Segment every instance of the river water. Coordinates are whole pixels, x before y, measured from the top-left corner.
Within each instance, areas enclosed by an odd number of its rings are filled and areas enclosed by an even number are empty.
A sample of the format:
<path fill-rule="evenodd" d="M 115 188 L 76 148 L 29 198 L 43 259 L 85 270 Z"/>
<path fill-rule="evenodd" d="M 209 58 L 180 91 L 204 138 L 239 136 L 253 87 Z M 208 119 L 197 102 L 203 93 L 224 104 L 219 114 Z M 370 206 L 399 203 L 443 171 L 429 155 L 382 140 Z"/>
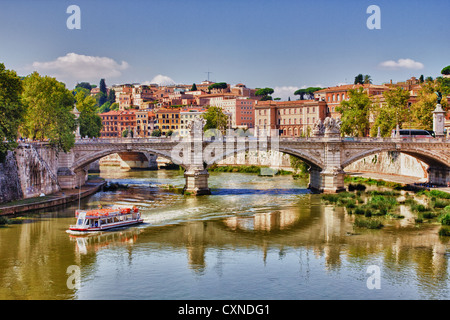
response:
<path fill-rule="evenodd" d="M 27 215 L 22 224 L 10 225 L 0 228 L 0 299 L 213 299 L 288 300 L 311 299 L 448 299 L 450 295 L 449 267 L 450 249 L 448 242 L 437 235 L 439 226 L 432 224 L 415 225 L 410 217 L 390 222 L 381 230 L 353 229 L 352 216 L 346 214 L 344 209 L 323 204 L 319 195 L 311 194 L 306 188 L 306 182 L 287 176 L 263 177 L 252 174 L 230 173 L 211 173 L 209 181 L 213 195 L 199 197 L 185 196 L 157 186 L 170 184 L 176 187 L 184 187 L 184 177 L 180 171 L 122 171 L 112 168 L 99 174 L 105 179 L 130 185 L 128 189 L 111 192 L 101 192 L 81 201 L 82 208 L 95 208 L 100 204 L 116 204 L 137 205 L 141 210 L 146 223 L 135 227 L 98 234 L 88 237 L 75 237 L 65 232 L 69 225 L 75 223 L 74 212 L 78 204 Z"/>

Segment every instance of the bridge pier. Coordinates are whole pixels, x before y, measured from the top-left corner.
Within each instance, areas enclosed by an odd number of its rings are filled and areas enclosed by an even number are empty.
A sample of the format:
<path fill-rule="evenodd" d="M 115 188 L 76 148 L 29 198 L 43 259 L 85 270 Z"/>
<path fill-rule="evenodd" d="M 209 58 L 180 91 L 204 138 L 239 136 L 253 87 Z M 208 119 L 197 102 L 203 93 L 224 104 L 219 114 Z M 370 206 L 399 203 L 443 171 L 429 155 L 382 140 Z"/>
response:
<path fill-rule="evenodd" d="M 443 185 L 447 186 L 450 182 L 450 168 L 448 167 L 434 167 L 430 166 L 427 170 L 428 174 L 428 182 L 434 185 Z"/>
<path fill-rule="evenodd" d="M 309 171 L 310 175 L 310 180 L 308 188 L 318 192 L 325 193 L 335 193 L 345 191 L 344 180 L 345 173 L 342 169 L 332 168 L 326 168 L 323 170 L 319 168 L 315 168 L 311 167 Z"/>
<path fill-rule="evenodd" d="M 74 172 L 67 168 L 60 168 L 58 171 L 58 182 L 60 185 L 62 189 L 74 189 L 80 186 L 82 186 L 86 183 L 88 175 L 88 171 L 87 168 L 83 168 Z"/>
<path fill-rule="evenodd" d="M 184 174 L 186 182 L 184 189 L 184 194 L 201 195 L 207 195 L 211 194 L 208 184 L 208 180 L 209 174 L 207 169 L 201 168 L 187 168 Z"/>

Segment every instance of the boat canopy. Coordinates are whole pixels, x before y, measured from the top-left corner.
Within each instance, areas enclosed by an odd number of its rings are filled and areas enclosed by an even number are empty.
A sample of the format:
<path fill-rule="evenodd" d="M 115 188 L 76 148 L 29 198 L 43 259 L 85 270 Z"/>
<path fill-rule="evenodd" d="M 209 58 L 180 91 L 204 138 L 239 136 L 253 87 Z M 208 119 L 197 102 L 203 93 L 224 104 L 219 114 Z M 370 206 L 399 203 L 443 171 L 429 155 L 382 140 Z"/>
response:
<path fill-rule="evenodd" d="M 129 208 L 122 208 L 119 207 L 115 208 L 97 209 L 82 211 L 84 210 L 76 210 L 76 216 L 82 215 L 86 217 L 87 218 L 91 218 L 106 217 L 122 215 L 127 214 L 134 212 L 138 212 L 138 210 L 135 206 L 133 209 Z"/>

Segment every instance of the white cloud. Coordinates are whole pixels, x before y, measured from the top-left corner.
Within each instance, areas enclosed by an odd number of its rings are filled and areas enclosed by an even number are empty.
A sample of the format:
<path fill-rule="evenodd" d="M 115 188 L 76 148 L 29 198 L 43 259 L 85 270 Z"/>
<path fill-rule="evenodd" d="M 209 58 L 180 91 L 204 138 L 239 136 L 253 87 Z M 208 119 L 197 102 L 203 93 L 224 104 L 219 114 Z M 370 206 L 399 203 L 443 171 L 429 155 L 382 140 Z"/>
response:
<path fill-rule="evenodd" d="M 397 61 L 391 60 L 385 61 L 381 63 L 380 64 L 381 67 L 392 69 L 414 69 L 418 70 L 424 68 L 424 65 L 422 63 L 415 61 L 411 59 L 400 59 Z"/>
<path fill-rule="evenodd" d="M 161 86 L 170 85 L 176 84 L 175 83 L 175 82 L 172 78 L 160 74 L 156 76 L 150 81 L 145 82 L 144 84 L 157 84 Z"/>
<path fill-rule="evenodd" d="M 127 62 L 123 61 L 119 63 L 108 57 L 103 57 L 82 55 L 74 53 L 69 53 L 64 56 L 59 57 L 55 60 L 47 62 L 34 62 L 32 65 L 33 69 L 41 73 L 49 75 L 54 77 L 61 81 L 72 83 L 84 81 L 91 81 L 97 83 L 102 78 L 112 78 L 119 77 L 129 66 Z"/>
<path fill-rule="evenodd" d="M 288 100 L 288 96 L 289 98 L 290 96 L 291 100 L 297 100 L 298 98 L 298 96 L 296 96 L 295 97 L 294 92 L 301 88 L 294 86 L 278 86 L 274 88 L 274 92 L 272 95 L 273 98 L 281 98 L 281 100 Z"/>

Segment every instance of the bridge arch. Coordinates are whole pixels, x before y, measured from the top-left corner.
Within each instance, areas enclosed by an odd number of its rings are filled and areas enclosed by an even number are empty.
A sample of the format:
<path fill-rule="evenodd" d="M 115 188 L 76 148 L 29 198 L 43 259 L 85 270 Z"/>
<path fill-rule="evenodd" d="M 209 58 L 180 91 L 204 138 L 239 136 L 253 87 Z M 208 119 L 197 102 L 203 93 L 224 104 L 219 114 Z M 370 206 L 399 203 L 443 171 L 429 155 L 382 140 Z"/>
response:
<path fill-rule="evenodd" d="M 394 146 L 390 147 L 381 147 L 371 148 L 364 151 L 350 156 L 347 160 L 343 161 L 341 166 L 343 169 L 353 163 L 366 157 L 384 152 L 397 152 L 409 155 L 423 162 L 431 167 L 450 167 L 450 159 L 441 153 L 434 151 L 427 150 L 422 148 L 397 148 Z"/>
<path fill-rule="evenodd" d="M 116 153 L 139 152 L 144 153 L 155 154 L 173 161 L 170 152 L 166 152 L 149 148 L 132 148 L 130 149 L 125 147 L 123 148 L 119 148 L 115 147 L 117 148 L 112 148 L 97 150 L 90 152 L 85 151 L 80 157 L 76 158 L 74 162 L 71 167 L 71 171 L 75 172 L 85 167 L 91 163 L 104 157 Z M 180 166 L 184 166 L 181 163 Z"/>
<path fill-rule="evenodd" d="M 298 157 L 306 163 L 311 167 L 323 169 L 324 165 L 321 158 L 314 156 L 310 153 L 303 150 L 297 150 L 281 146 L 279 146 L 275 151 L 286 154 Z M 260 150 L 255 150 L 251 146 L 247 145 L 240 148 L 233 148 L 233 150 L 227 150 L 224 152 L 219 152 L 219 154 L 212 157 L 212 158 L 205 162 L 207 168 L 208 168 L 217 163 L 225 159 L 230 156 L 233 156 L 239 153 L 244 152 L 250 151 L 254 150 L 254 151 L 258 151 Z M 213 151 L 212 143 L 211 145 L 210 143 L 211 149 L 206 148 L 207 152 Z M 271 151 L 270 150 L 265 151 Z"/>

